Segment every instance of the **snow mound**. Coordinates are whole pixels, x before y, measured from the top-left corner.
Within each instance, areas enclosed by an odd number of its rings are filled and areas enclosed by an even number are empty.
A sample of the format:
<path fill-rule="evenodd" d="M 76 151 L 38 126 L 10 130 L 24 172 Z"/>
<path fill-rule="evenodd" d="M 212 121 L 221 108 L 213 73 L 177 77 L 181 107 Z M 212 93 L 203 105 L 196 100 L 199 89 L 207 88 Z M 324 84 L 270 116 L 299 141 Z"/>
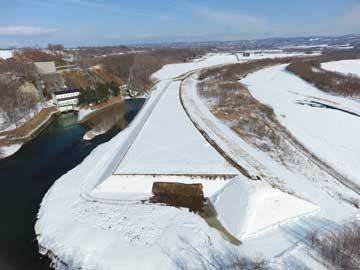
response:
<path fill-rule="evenodd" d="M 359 77 L 360 77 L 360 59 L 356 59 L 352 60 L 346 60 L 327 62 L 322 64 L 321 67 L 324 69 L 329 71 L 342 73 L 346 75 L 351 74 L 355 75 Z"/>
<path fill-rule="evenodd" d="M 216 194 L 211 198 L 219 219 L 226 228 L 239 239 L 242 239 L 257 235 L 257 234 L 299 217 L 315 212 L 319 208 L 313 204 L 281 191 L 272 187 L 266 183 L 256 181 L 252 181 L 236 178 L 225 186 Z"/>

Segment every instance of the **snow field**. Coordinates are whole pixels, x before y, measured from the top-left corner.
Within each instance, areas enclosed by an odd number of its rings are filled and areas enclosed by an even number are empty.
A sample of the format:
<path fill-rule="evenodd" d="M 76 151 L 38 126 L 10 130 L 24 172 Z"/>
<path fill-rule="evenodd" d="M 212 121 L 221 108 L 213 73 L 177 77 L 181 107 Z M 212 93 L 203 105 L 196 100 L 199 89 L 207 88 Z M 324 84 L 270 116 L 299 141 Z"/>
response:
<path fill-rule="evenodd" d="M 326 108 L 317 107 L 306 105 L 313 101 L 334 106 L 342 109 L 346 109 L 355 113 L 359 113 L 359 103 L 354 100 L 344 98 L 331 95 L 321 91 L 292 74 L 288 73 L 285 69 L 286 65 L 281 65 L 261 70 L 254 73 L 241 80 L 241 82 L 247 85 L 252 95 L 261 102 L 270 105 L 274 110 L 280 122 L 306 147 L 345 176 L 360 186 L 360 169 L 358 165 L 360 162 L 360 142 L 357 135 L 360 134 L 360 118 L 351 114 L 337 110 Z"/>
<path fill-rule="evenodd" d="M 360 77 L 360 59 L 355 59 L 353 60 L 347 60 L 335 61 L 323 63 L 321 65 L 322 68 L 329 71 L 342 73 L 346 75 L 352 74 L 357 76 Z"/>

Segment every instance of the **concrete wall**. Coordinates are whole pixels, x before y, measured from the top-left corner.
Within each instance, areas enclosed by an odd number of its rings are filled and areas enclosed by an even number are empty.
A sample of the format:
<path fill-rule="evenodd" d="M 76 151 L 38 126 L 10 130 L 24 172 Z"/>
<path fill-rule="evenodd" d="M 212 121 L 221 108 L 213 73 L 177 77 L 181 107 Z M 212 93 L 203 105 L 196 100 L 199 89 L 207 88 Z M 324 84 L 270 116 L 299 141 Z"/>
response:
<path fill-rule="evenodd" d="M 38 73 L 43 74 L 48 74 L 55 73 L 56 71 L 55 63 L 53 61 L 51 62 L 38 62 L 34 63 L 36 69 Z"/>

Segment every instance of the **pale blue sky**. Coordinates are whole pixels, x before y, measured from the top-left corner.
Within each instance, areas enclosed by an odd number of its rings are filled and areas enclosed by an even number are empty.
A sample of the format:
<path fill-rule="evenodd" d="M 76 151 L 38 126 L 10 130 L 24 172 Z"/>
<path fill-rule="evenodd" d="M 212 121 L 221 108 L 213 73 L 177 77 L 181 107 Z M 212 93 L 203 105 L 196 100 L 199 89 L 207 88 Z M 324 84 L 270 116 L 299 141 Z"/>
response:
<path fill-rule="evenodd" d="M 106 0 L 0 0 L 0 47 L 32 45 L 44 45 L 50 42 L 59 42 L 68 46 L 87 45 L 112 45 L 134 43 L 222 40 L 230 40 L 247 39 L 278 36 L 338 35 L 360 32 L 360 0 L 304 0 L 300 1 L 284 0 L 261 1 L 223 0 L 201 0 L 197 1 L 179 0 L 172 1 L 158 0 L 147 1 L 143 0 L 128 0 L 122 1 Z"/>

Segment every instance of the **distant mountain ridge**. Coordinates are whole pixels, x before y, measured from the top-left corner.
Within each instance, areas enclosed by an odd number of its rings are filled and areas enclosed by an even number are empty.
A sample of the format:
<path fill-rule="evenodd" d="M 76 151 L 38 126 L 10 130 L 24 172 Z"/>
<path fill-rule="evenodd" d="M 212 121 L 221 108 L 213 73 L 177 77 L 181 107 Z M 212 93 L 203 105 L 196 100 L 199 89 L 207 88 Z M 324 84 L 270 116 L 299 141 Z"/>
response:
<path fill-rule="evenodd" d="M 151 44 L 140 44 L 137 46 L 146 47 L 170 47 L 174 48 L 203 47 L 231 48 L 242 49 L 269 49 L 273 48 L 274 49 L 286 47 L 303 46 L 321 46 L 325 45 L 332 46 L 346 45 L 355 47 L 360 48 L 360 34 L 348 34 L 350 35 L 336 36 L 319 36 L 297 37 L 275 37 L 259 39 L 238 40 L 234 41 L 212 41 L 190 42 L 161 43 Z"/>

